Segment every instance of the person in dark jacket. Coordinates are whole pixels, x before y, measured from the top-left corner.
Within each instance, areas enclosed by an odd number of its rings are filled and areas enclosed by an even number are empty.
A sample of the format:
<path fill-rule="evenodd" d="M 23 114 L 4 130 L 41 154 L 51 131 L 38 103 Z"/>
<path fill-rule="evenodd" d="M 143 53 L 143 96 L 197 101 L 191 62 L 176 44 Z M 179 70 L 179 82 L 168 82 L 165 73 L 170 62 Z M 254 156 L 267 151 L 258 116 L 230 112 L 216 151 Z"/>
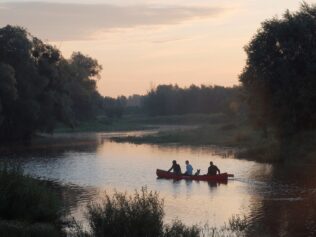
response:
<path fill-rule="evenodd" d="M 210 166 L 209 166 L 207 175 L 216 175 L 217 173 L 220 174 L 220 171 L 217 166 L 214 165 L 212 161 L 210 162 Z"/>
<path fill-rule="evenodd" d="M 181 174 L 181 168 L 179 164 L 177 164 L 176 160 L 173 160 L 172 165 L 172 166 L 168 171 L 169 173 L 172 169 L 173 171 L 173 173 L 177 174 Z"/>

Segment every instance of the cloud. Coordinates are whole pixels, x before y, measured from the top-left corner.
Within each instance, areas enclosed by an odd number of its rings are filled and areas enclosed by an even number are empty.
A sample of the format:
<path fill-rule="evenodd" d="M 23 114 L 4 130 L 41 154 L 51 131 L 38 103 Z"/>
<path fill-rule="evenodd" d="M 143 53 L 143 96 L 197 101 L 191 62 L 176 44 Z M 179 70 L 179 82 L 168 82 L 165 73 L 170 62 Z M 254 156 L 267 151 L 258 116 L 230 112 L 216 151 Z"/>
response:
<path fill-rule="evenodd" d="M 8 24 L 15 25 L 19 25 L 27 28 L 31 33 L 49 41 L 60 40 L 76 40 L 89 39 L 95 32 L 120 28 L 130 28 L 142 26 L 148 26 L 178 24 L 193 19 L 198 18 L 215 17 L 226 11 L 224 8 L 208 7 L 180 6 L 171 6 L 136 5 L 122 6 L 107 4 L 86 4 L 29 2 L 8 2 L 6 3 L 0 3 L 0 27 Z"/>

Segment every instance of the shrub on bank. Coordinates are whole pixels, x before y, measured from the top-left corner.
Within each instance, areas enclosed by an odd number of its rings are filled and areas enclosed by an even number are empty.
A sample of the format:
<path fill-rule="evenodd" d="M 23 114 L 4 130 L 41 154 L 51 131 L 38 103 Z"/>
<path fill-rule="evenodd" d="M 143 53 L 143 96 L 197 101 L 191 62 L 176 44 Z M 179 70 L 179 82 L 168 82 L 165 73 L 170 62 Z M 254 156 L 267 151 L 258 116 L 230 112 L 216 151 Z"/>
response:
<path fill-rule="evenodd" d="M 44 237 L 42 236 L 49 237 L 58 237 L 62 236 L 62 233 L 53 224 L 45 223 L 37 223 L 31 224 L 18 221 L 0 221 L 0 236 L 3 237 Z"/>
<path fill-rule="evenodd" d="M 182 223 L 181 221 L 177 220 L 170 225 L 166 225 L 164 226 L 164 230 L 163 237 L 180 237 L 178 236 L 185 237 L 196 237 L 200 236 L 201 229 L 196 225 L 191 226 L 187 226 Z"/>
<path fill-rule="evenodd" d="M 133 197 L 129 196 L 125 193 L 115 193 L 112 197 L 106 194 L 102 204 L 92 204 L 88 206 L 88 217 L 93 236 L 99 237 L 104 236 L 122 237 L 125 236 L 133 237 L 150 236 L 154 237 L 157 236 L 162 236 L 163 228 L 163 218 L 164 214 L 163 207 L 163 202 L 158 198 L 158 194 L 154 192 L 148 192 L 146 188 L 142 188 L 141 192 L 136 191 Z"/>
<path fill-rule="evenodd" d="M 246 220 L 235 216 L 230 219 L 229 223 L 220 229 L 214 228 L 209 228 L 207 225 L 203 227 L 196 225 L 188 226 L 177 220 L 169 224 L 164 224 L 163 221 L 164 214 L 163 203 L 156 192 L 149 191 L 143 187 L 140 192 L 135 191 L 134 195 L 128 195 L 124 193 L 115 192 L 113 196 L 106 194 L 104 200 L 100 203 L 93 203 L 88 206 L 87 216 L 90 227 L 90 232 L 84 231 L 82 227 L 75 222 L 72 231 L 70 231 L 70 236 L 75 237 L 213 237 L 244 236 L 244 231 L 247 227 Z"/>
<path fill-rule="evenodd" d="M 62 232 L 61 231 L 60 219 L 62 214 L 62 203 L 55 192 L 50 189 L 47 184 L 25 175 L 22 172 L 19 168 L 12 168 L 2 167 L 0 170 L 0 236 L 8 236 L 13 237 L 18 236 L 60 236 Z"/>

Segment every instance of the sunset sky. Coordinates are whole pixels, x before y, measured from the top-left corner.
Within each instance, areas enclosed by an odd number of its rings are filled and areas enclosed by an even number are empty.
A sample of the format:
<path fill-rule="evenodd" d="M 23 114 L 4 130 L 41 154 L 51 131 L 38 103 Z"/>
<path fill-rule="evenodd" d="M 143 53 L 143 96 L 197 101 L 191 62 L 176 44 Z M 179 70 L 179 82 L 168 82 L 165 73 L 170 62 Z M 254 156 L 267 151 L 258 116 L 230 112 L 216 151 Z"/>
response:
<path fill-rule="evenodd" d="M 139 94 L 144 94 L 151 88 L 159 84 L 177 84 L 181 86 L 188 86 L 192 84 L 198 84 L 231 86 L 238 84 L 238 77 L 245 63 L 245 55 L 243 48 L 251 38 L 264 20 L 276 16 L 280 17 L 286 9 L 293 11 L 298 10 L 302 1 L 292 0 L 157 0 L 87 0 L 5 1 L 0 0 L 0 28 L 8 24 L 23 26 L 35 36 L 58 47 L 67 58 L 74 51 L 80 51 L 96 59 L 103 67 L 101 78 L 98 82 L 98 89 L 102 95 L 111 96 Z M 305 1 L 310 4 L 316 1 Z"/>

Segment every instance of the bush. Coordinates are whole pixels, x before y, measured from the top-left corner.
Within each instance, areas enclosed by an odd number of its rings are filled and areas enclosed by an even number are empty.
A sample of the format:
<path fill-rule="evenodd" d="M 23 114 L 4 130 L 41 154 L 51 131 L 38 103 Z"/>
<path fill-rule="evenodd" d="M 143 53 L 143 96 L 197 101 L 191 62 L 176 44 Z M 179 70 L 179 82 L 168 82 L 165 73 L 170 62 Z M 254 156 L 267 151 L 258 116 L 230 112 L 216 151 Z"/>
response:
<path fill-rule="evenodd" d="M 181 221 L 177 220 L 170 225 L 166 225 L 164 229 L 164 237 L 196 237 L 200 236 L 200 231 L 201 231 L 199 227 L 195 225 L 189 227 L 183 224 Z"/>
<path fill-rule="evenodd" d="M 16 237 L 17 236 L 25 237 L 32 236 L 32 237 L 43 236 L 49 237 L 62 236 L 62 227 L 60 223 L 60 219 L 62 215 L 62 204 L 56 193 L 51 190 L 48 186 L 48 184 L 25 175 L 22 172 L 19 168 L 8 168 L 5 166 L 0 169 L 0 236 Z"/>
<path fill-rule="evenodd" d="M 23 175 L 19 168 L 15 168 L 9 169 L 5 167 L 0 170 L 0 218 L 8 220 L 18 219 L 32 223 L 40 221 L 41 222 L 55 222 L 59 219 L 61 212 L 61 203 L 58 198 L 57 195 L 44 184 L 28 176 Z"/>
<path fill-rule="evenodd" d="M 115 193 L 111 198 L 107 193 L 102 204 L 90 204 L 88 207 L 88 217 L 92 231 L 93 236 L 99 237 L 104 236 L 122 237 L 125 236 L 133 237 L 150 236 L 154 237 L 162 235 L 163 225 L 163 218 L 164 214 L 163 207 L 163 201 L 159 200 L 157 192 L 148 192 L 146 188 L 142 188 L 141 192 L 135 191 L 134 196 L 129 196 L 125 193 Z"/>
<path fill-rule="evenodd" d="M 50 237 L 57 237 L 62 236 L 60 232 L 54 225 L 50 224 L 37 223 L 29 225 L 22 222 L 14 221 L 0 221 L 0 236 L 3 237 L 43 237 L 41 236 Z"/>
<path fill-rule="evenodd" d="M 240 232 L 241 232 L 247 229 L 248 225 L 248 224 L 247 220 L 245 216 L 242 217 L 238 215 L 233 215 L 229 220 L 229 229 L 233 231 Z"/>
<path fill-rule="evenodd" d="M 134 195 L 129 196 L 125 193 L 120 193 L 116 192 L 113 196 L 106 195 L 102 203 L 93 203 L 88 206 L 87 216 L 90 226 L 91 231 L 86 232 L 75 220 L 69 232 L 69 236 L 76 237 L 163 237 L 224 237 L 233 236 L 235 237 L 244 236 L 244 232 L 247 228 L 247 224 L 246 219 L 238 216 L 233 216 L 229 221 L 229 223 L 221 228 L 210 228 L 207 224 L 203 227 L 198 225 L 188 226 L 177 219 L 170 224 L 163 224 L 164 213 L 163 208 L 163 201 L 159 199 L 158 193 L 149 191 L 143 187 L 140 192 L 135 191 Z"/>

